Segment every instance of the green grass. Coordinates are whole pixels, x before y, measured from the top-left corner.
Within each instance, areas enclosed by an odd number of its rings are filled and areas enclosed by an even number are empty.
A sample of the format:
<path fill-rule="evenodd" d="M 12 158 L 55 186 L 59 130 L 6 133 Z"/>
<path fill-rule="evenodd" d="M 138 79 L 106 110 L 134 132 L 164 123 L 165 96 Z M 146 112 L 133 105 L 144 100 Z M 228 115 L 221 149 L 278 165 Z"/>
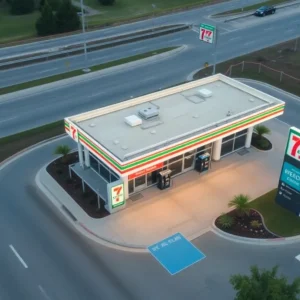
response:
<path fill-rule="evenodd" d="M 256 199 L 251 202 L 251 208 L 258 210 L 262 214 L 264 218 L 265 223 L 268 229 L 278 235 L 285 237 L 295 236 L 300 234 L 300 218 L 294 214 L 278 205 L 275 201 L 275 197 L 276 195 L 277 189 L 275 189 Z"/>
<path fill-rule="evenodd" d="M 184 9 L 198 5 L 207 4 L 213 1 L 207 0 L 165 0 L 161 1 L 149 0 L 116 0 L 116 4 L 113 6 L 102 6 L 98 0 L 84 0 L 85 4 L 101 12 L 101 14 L 93 16 L 87 18 L 88 20 L 88 26 L 103 25 L 109 25 L 115 23 L 148 16 L 152 16 L 154 14 L 160 14 L 169 12 L 173 10 Z M 152 4 L 156 5 L 156 9 L 153 9 Z"/>
<path fill-rule="evenodd" d="M 0 95 L 1 95 L 37 86 L 69 78 L 82 75 L 85 73 L 81 70 L 76 70 L 65 73 L 56 75 L 36 80 L 15 85 L 3 88 L 0 88 Z M 93 72 L 101 70 L 131 62 L 139 60 L 170 51 L 175 49 L 178 47 L 168 47 L 153 51 L 128 57 L 94 66 L 90 67 L 92 73 Z"/>
<path fill-rule="evenodd" d="M 215 13 L 214 17 L 219 16 L 224 16 L 237 13 L 252 11 L 254 11 L 260 7 L 262 6 L 266 6 L 277 5 L 294 1 L 295 0 L 270 0 L 268 1 L 264 1 L 264 2 L 253 5 L 247 6 L 240 9 L 236 9 L 227 11 L 222 13 L 216 14 Z"/>
<path fill-rule="evenodd" d="M 4 160 L 18 152 L 30 146 L 42 141 L 56 136 L 64 133 L 64 121 L 60 121 L 52 123 L 22 132 L 6 137 L 0 139 L 0 162 Z"/>
<path fill-rule="evenodd" d="M 13 41 L 18 40 L 35 37 L 36 36 L 35 27 L 35 23 L 39 15 L 38 11 L 27 15 L 17 16 L 10 15 L 8 5 L 4 4 L 0 4 L 0 44 L 4 43 L 8 43 Z"/>

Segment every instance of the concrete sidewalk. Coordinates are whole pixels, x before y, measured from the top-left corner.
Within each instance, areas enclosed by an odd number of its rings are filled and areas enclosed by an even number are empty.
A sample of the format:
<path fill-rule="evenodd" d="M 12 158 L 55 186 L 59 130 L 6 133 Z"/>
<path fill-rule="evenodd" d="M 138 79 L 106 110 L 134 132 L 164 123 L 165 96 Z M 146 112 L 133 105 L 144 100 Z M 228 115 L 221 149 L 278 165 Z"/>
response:
<path fill-rule="evenodd" d="M 162 191 L 154 187 L 141 192 L 135 201 L 128 200 L 127 209 L 100 219 L 94 219 L 88 216 L 52 178 L 44 168 L 39 172 L 36 178 L 37 185 L 49 198 L 66 207 L 75 217 L 74 222 L 91 236 L 99 242 L 103 241 L 123 247 L 142 249 L 176 232 L 180 232 L 191 240 L 210 230 L 212 221 L 223 212 L 229 211 L 227 205 L 234 195 L 242 193 L 247 194 L 253 199 L 276 187 L 281 168 L 289 126 L 277 120 L 273 120 L 266 123 L 272 132 L 270 139 L 273 144 L 273 150 L 264 152 L 251 148 L 243 153 L 235 153 L 229 155 L 218 162 L 213 162 L 211 170 L 203 176 L 193 171 L 174 178 L 173 186 L 168 190 Z"/>

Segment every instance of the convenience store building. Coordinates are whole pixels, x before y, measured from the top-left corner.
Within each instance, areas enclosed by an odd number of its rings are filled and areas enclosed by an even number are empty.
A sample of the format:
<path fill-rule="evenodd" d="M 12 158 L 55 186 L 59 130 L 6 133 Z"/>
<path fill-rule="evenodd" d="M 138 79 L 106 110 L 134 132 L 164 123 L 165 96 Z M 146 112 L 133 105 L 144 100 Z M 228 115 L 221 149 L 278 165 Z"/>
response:
<path fill-rule="evenodd" d="M 209 172 L 211 161 L 218 161 L 227 155 L 241 149 L 250 147 L 254 126 L 283 114 L 285 103 L 280 100 L 221 74 L 212 76 L 98 109 L 70 117 L 65 118 L 65 130 L 78 145 L 79 163 L 69 166 L 105 203 L 105 207 L 111 214 L 126 207 L 126 200 L 132 195 L 152 186 L 157 186 L 162 189 L 168 186 L 168 181 L 174 177 L 192 170 Z"/>

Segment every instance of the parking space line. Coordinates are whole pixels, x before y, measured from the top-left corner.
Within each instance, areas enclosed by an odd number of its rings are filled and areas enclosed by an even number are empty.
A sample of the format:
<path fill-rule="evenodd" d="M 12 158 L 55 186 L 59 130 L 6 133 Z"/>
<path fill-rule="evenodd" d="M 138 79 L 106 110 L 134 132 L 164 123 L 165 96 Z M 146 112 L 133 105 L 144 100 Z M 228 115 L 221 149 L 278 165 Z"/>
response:
<path fill-rule="evenodd" d="M 28 268 L 27 264 L 25 262 L 19 254 L 15 249 L 13 246 L 14 245 L 9 245 L 10 248 L 15 255 L 24 267 L 24 268 Z"/>
<path fill-rule="evenodd" d="M 297 261 L 298 260 L 300 263 L 300 254 L 295 257 Z"/>

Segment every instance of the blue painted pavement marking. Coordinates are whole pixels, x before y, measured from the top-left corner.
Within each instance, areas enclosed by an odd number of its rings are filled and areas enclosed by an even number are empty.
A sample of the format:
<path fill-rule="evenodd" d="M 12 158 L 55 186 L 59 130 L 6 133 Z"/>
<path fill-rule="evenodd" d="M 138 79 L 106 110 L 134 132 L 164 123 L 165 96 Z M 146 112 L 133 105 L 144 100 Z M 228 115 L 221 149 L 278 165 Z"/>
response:
<path fill-rule="evenodd" d="M 148 247 L 148 249 L 155 259 L 172 275 L 174 275 L 185 269 L 206 257 L 203 253 L 190 242 L 180 233 L 177 233 L 163 240 Z"/>

